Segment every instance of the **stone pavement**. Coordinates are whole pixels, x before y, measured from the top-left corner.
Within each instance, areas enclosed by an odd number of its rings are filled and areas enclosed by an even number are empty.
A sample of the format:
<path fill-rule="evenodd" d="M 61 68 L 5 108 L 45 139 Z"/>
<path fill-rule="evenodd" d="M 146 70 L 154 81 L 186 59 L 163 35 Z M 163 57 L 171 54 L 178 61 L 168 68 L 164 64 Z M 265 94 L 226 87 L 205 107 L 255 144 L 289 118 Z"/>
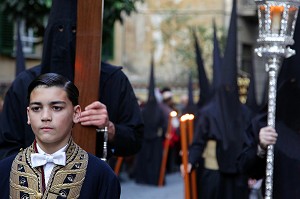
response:
<path fill-rule="evenodd" d="M 183 180 L 179 172 L 175 172 L 177 173 L 167 174 L 166 177 L 166 183 L 163 187 L 159 187 L 147 185 L 143 185 L 135 183 L 134 180 L 131 180 L 121 175 L 121 199 L 183 199 L 184 197 L 184 189 Z"/>

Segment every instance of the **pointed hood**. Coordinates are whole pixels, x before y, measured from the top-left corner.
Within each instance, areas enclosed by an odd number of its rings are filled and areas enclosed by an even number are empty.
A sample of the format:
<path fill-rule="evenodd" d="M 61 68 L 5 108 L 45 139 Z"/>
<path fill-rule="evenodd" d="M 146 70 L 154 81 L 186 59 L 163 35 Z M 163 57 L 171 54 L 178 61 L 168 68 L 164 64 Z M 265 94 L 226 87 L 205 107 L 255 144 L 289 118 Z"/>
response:
<path fill-rule="evenodd" d="M 221 81 L 221 85 L 215 94 L 215 100 L 217 100 L 217 105 L 220 106 L 220 109 L 223 109 L 223 114 L 222 112 L 223 118 L 222 119 L 228 120 L 232 119 L 233 120 L 238 117 L 239 117 L 240 111 L 238 107 L 240 103 L 239 99 L 239 95 L 237 81 L 237 59 L 236 61 L 237 53 L 237 23 L 236 4 L 236 0 L 233 0 L 233 3 L 231 16 L 227 39 L 226 48 L 225 47 L 224 57 L 222 61 L 221 74 L 222 74 Z"/>
<path fill-rule="evenodd" d="M 236 97 L 236 100 L 238 100 L 238 96 L 237 75 L 237 25 L 237 21 L 236 4 L 236 0 L 233 0 L 233 4 L 230 22 L 229 28 L 227 36 L 226 48 L 224 54 L 224 58 L 222 61 L 222 65 L 221 72 L 222 76 L 221 80 L 221 84 L 226 87 L 233 91 Z"/>
<path fill-rule="evenodd" d="M 205 70 L 201 53 L 201 49 L 198 42 L 198 39 L 195 32 L 193 32 L 194 42 L 195 52 L 196 56 L 196 60 L 198 72 L 199 88 L 200 90 L 199 95 L 199 99 L 197 105 L 200 109 L 205 103 L 207 103 L 210 97 L 210 87 L 209 83 Z"/>
<path fill-rule="evenodd" d="M 212 88 L 214 94 L 218 88 L 221 84 L 221 55 L 219 46 L 219 42 L 217 36 L 217 32 L 216 27 L 215 20 L 213 20 L 213 56 L 213 84 Z"/>
<path fill-rule="evenodd" d="M 20 20 L 18 20 L 17 25 L 17 40 L 16 45 L 17 43 L 16 48 L 16 71 L 15 76 L 16 76 L 20 73 L 26 69 L 25 62 L 24 54 L 23 51 L 23 47 L 20 34 Z"/>
<path fill-rule="evenodd" d="M 155 96 L 155 87 L 154 66 L 154 61 L 153 56 L 151 60 L 150 74 L 148 90 L 148 100 L 142 110 L 142 114 L 144 122 L 144 138 L 146 139 L 150 139 L 156 137 L 157 137 L 157 132 L 159 127 L 163 126 L 164 118 L 162 110 L 159 105 Z"/>
<path fill-rule="evenodd" d="M 43 49 L 42 62 L 41 64 L 42 68 L 42 73 L 53 72 L 58 73 L 65 76 L 70 80 L 74 80 L 75 51 L 76 43 L 76 30 L 77 8 L 77 0 L 53 0 L 51 9 L 44 37 Z"/>
<path fill-rule="evenodd" d="M 192 76 L 190 73 L 189 77 L 188 86 L 188 102 L 186 106 L 183 110 L 183 114 L 193 114 L 195 115 L 198 109 L 197 105 L 194 103 L 193 96 L 193 87 Z"/>
<path fill-rule="evenodd" d="M 155 94 L 155 86 L 154 71 L 154 60 L 152 56 L 151 60 L 150 73 L 149 81 L 148 92 L 148 99 L 147 103 L 157 103 L 156 97 Z"/>

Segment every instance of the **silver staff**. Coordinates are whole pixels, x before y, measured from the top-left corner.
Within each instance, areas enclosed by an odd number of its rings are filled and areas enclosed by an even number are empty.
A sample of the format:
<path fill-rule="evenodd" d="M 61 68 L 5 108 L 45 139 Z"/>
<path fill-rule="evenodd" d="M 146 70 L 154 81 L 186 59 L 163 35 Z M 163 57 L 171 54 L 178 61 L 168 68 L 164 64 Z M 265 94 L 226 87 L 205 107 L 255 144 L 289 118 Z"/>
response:
<path fill-rule="evenodd" d="M 255 49 L 256 53 L 261 57 L 263 57 L 267 59 L 266 70 L 269 75 L 268 107 L 268 126 L 275 128 L 276 98 L 277 78 L 279 69 L 284 58 L 287 58 L 295 54 L 295 51 L 287 47 L 294 44 L 293 36 L 294 32 L 296 19 L 298 14 L 298 7 L 300 4 L 300 0 L 255 0 L 258 7 L 259 27 L 259 37 L 257 40 L 259 47 Z M 266 168 L 266 180 L 265 187 L 266 185 L 265 199 L 272 199 L 273 187 L 273 178 L 274 156 L 274 145 L 269 145 L 267 149 Z"/>
<path fill-rule="evenodd" d="M 108 128 L 107 127 L 100 129 L 96 129 L 97 133 L 101 133 L 99 132 L 103 133 L 103 155 L 101 159 L 101 160 L 106 161 L 107 161 L 107 150 L 108 134 Z"/>

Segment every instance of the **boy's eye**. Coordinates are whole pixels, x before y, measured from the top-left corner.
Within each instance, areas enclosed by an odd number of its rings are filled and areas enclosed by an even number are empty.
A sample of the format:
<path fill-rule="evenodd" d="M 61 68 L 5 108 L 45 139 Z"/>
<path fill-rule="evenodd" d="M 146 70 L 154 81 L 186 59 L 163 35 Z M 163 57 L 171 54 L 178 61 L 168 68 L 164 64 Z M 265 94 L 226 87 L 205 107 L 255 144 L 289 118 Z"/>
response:
<path fill-rule="evenodd" d="M 36 106 L 32 106 L 34 107 L 31 107 L 31 109 L 33 112 L 37 112 L 41 110 L 41 107 Z"/>
<path fill-rule="evenodd" d="M 51 108 L 55 111 L 59 111 L 63 109 L 63 107 L 59 106 L 54 106 Z"/>

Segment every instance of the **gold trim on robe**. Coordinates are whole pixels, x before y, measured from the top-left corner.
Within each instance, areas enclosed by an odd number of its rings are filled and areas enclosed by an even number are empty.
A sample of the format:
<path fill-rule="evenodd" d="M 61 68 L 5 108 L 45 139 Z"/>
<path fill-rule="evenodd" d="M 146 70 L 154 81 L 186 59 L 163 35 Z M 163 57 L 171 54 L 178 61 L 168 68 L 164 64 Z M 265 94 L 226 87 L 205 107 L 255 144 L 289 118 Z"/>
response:
<path fill-rule="evenodd" d="M 218 170 L 219 168 L 216 156 L 216 146 L 217 144 L 215 140 L 208 140 L 202 156 L 204 159 L 204 167 L 208 169 L 214 170 Z"/>
<path fill-rule="evenodd" d="M 79 197 L 82 185 L 84 181 L 88 163 L 88 156 L 87 152 L 82 149 L 75 143 L 70 138 L 66 152 L 66 166 L 56 165 L 53 169 L 50 176 L 47 187 L 46 186 L 45 190 L 43 194 L 43 178 L 42 167 L 38 167 L 34 168 L 32 167 L 30 155 L 35 152 L 34 148 L 34 144 L 24 150 L 19 152 L 15 158 L 12 164 L 12 168 L 10 174 L 10 198 L 15 199 L 36 199 L 41 198 L 45 199 L 60 198 L 70 198 L 75 199 Z"/>

